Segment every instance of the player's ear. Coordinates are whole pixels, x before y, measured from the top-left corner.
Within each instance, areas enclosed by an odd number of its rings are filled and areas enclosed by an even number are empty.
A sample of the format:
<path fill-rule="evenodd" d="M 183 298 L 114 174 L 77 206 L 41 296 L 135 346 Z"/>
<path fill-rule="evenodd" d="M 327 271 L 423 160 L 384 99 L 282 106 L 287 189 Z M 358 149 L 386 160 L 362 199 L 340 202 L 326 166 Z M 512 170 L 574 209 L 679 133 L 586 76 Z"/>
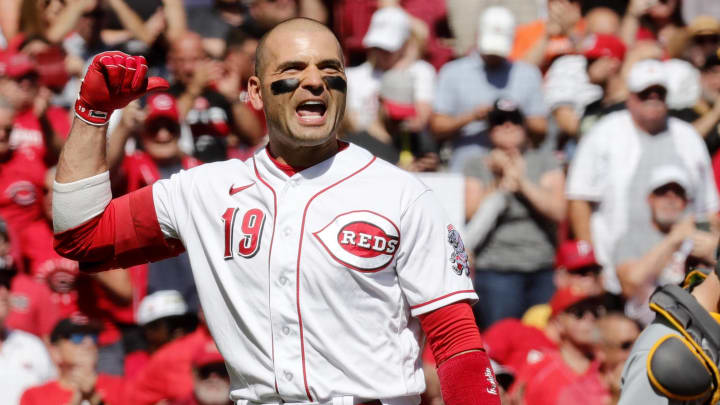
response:
<path fill-rule="evenodd" d="M 260 79 L 256 76 L 252 75 L 248 80 L 248 94 L 250 98 L 250 101 L 254 109 L 259 110 L 263 110 L 263 103 L 262 96 Z"/>

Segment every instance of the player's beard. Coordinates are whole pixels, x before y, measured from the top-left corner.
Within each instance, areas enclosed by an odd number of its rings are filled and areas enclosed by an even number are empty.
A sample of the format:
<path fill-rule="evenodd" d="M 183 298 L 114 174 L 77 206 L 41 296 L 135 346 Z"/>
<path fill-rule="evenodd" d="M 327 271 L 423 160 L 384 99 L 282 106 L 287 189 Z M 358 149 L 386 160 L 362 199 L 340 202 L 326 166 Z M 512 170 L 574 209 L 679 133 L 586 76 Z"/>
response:
<path fill-rule="evenodd" d="M 226 405 L 229 401 L 229 382 L 225 380 L 215 378 L 211 380 L 196 381 L 194 388 L 194 394 L 199 402 L 204 405 Z"/>

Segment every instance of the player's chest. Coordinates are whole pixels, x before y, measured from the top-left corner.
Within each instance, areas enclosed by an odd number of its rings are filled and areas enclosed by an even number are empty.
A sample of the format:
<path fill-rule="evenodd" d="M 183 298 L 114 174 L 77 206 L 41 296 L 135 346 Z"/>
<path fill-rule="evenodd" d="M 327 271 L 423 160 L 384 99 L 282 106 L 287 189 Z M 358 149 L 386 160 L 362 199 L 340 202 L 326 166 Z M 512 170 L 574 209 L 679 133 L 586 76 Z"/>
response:
<path fill-rule="evenodd" d="M 213 234 L 218 246 L 212 247 L 212 254 L 222 258 L 225 266 L 241 273 L 257 273 L 260 268 L 268 268 L 270 272 L 281 269 L 296 271 L 300 269 L 308 274 L 346 278 L 347 274 L 368 275 L 392 269 L 402 238 L 399 224 L 400 210 L 397 204 L 389 203 L 390 199 L 372 196 L 372 191 L 358 187 L 331 189 L 310 186 L 302 187 L 292 183 L 271 190 L 263 184 L 250 181 L 227 188 L 227 195 L 215 200 L 206 222 L 211 226 L 203 231 Z M 209 253 L 209 247 L 205 245 L 205 251 Z"/>

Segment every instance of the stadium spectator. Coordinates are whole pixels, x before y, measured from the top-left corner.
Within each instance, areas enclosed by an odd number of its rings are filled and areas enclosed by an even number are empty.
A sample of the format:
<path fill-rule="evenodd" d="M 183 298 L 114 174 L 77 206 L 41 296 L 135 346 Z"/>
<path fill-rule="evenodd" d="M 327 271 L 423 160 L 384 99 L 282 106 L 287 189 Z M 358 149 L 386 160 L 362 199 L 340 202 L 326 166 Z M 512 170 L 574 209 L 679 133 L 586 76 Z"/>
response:
<path fill-rule="evenodd" d="M 628 300 L 625 312 L 631 317 L 647 325 L 655 316 L 648 307 L 649 297 L 657 286 L 668 284 L 679 284 L 685 279 L 686 261 L 713 264 L 718 237 L 709 232 L 709 224 L 706 218 L 694 218 L 687 215 L 686 209 L 695 196 L 686 170 L 678 166 L 664 165 L 656 168 L 651 172 L 646 189 L 647 201 L 651 215 L 652 228 L 635 228 L 618 239 L 613 250 L 613 260 L 616 265 L 616 273 L 622 289 L 622 293 Z"/>
<path fill-rule="evenodd" d="M 672 36 L 680 34 L 684 24 L 679 6 L 680 0 L 653 1 L 637 0 L 630 0 L 628 6 L 621 23 L 620 36 L 625 44 L 632 48 L 637 41 L 648 40 L 658 40 L 665 48 L 670 44 Z"/>
<path fill-rule="evenodd" d="M 592 34 L 585 39 L 580 46 L 582 54 L 561 56 L 552 63 L 545 77 L 544 87 L 546 103 L 550 109 L 559 132 L 556 138 L 549 135 L 546 142 L 550 142 L 549 148 L 563 150 L 569 159 L 570 158 L 580 136 L 590 128 L 598 119 L 607 114 L 624 108 L 625 90 L 619 74 L 625 52 L 625 46 L 620 39 L 612 35 Z"/>
<path fill-rule="evenodd" d="M 193 391 L 191 395 L 184 399 L 172 402 L 168 405 L 231 405 L 232 403 L 229 398 L 230 384 L 228 372 L 225 366 L 224 359 L 213 342 L 209 342 L 199 348 L 192 359 Z"/>
<path fill-rule="evenodd" d="M 581 2 L 577 0 L 547 0 L 547 19 L 542 18 L 524 25 L 517 27 L 515 38 L 510 55 L 511 60 L 521 60 L 544 69 L 557 57 L 566 54 L 571 54 L 575 52 L 575 44 L 585 33 L 585 23 L 581 15 Z"/>
<path fill-rule="evenodd" d="M 95 368 L 98 360 L 97 339 L 99 328 L 81 319 L 71 319 L 67 318 L 60 321 L 53 330 L 50 337 L 50 353 L 58 371 L 58 378 L 39 386 L 28 389 L 24 392 L 20 401 L 20 405 L 64 405 L 68 404 L 77 405 L 88 403 L 95 405 L 103 404 L 112 405 L 124 404 L 124 380 L 118 377 L 97 373 Z"/>
<path fill-rule="evenodd" d="M 558 247 L 555 260 L 554 284 L 557 290 L 568 288 L 579 294 L 592 295 L 598 295 L 604 292 L 602 281 L 600 276 L 602 268 L 596 259 L 591 244 L 583 240 L 569 240 L 564 242 Z M 551 314 L 549 302 L 535 305 L 527 310 L 522 318 L 523 323 L 543 329 L 546 327 Z"/>
<path fill-rule="evenodd" d="M 477 179 L 476 191 L 468 197 L 471 207 L 478 207 L 467 228 L 466 246 L 476 253 L 475 287 L 480 299 L 476 314 L 483 329 L 495 322 L 506 317 L 519 318 L 532 305 L 547 302 L 554 292 L 553 275 L 557 224 L 565 220 L 566 204 L 563 194 L 564 175 L 557 160 L 550 152 L 532 147 L 528 138 L 524 116 L 515 102 L 500 99 L 488 114 L 491 153 L 467 160 L 463 173 Z"/>
<path fill-rule="evenodd" d="M 541 77 L 539 70 L 534 66 L 521 62 L 512 62 L 507 59 L 512 45 L 514 25 L 514 18 L 507 9 L 497 6 L 487 8 L 478 22 L 479 35 L 477 45 L 477 51 L 468 56 L 446 64 L 439 73 L 437 90 L 430 124 L 437 141 L 452 141 L 454 151 L 451 163 L 451 170 L 460 171 L 464 165 L 465 155 L 489 149 L 490 143 L 487 133 L 488 123 L 487 118 L 494 102 L 499 98 L 509 99 L 517 103 L 525 114 L 530 135 L 537 139 L 545 134 L 547 126 L 547 112 L 542 98 Z"/>
<path fill-rule="evenodd" d="M 696 121 L 694 121 L 694 126 L 705 139 L 712 153 L 716 151 L 720 142 L 720 131 L 718 127 L 720 123 L 720 55 L 718 55 L 718 47 L 716 51 L 707 57 L 704 64 L 701 69 L 700 80 L 702 88 L 701 97 L 697 106 L 693 109 L 696 113 Z"/>
<path fill-rule="evenodd" d="M 247 35 L 239 30 L 233 30 L 228 33 L 226 40 L 227 45 L 224 60 L 224 74 L 217 84 L 217 89 L 231 103 L 234 120 L 236 126 L 235 130 L 237 137 L 228 137 L 229 157 L 236 157 L 242 159 L 249 157 L 256 147 L 264 143 L 267 130 L 263 111 L 255 109 L 250 102 L 247 90 L 247 83 L 254 71 L 254 61 L 258 40 Z"/>
<path fill-rule="evenodd" d="M 138 309 L 137 320 L 138 324 L 142 327 L 148 346 L 148 353 L 152 354 L 166 344 L 183 336 L 192 331 L 189 324 L 192 323 L 193 314 L 188 312 L 188 308 L 182 296 L 176 290 L 165 290 L 155 292 L 147 296 L 142 300 Z"/>
<path fill-rule="evenodd" d="M 14 405 L 18 404 L 23 391 L 27 388 L 42 383 L 55 376 L 55 368 L 42 341 L 36 336 L 18 329 L 11 328 L 6 322 L 12 314 L 11 299 L 11 285 L 15 286 L 17 277 L 15 269 L 7 266 L 8 258 L 8 248 L 7 241 L 3 240 L 0 244 L 0 253 L 5 264 L 0 271 L 0 392 L 2 392 L 3 403 Z"/>
<path fill-rule="evenodd" d="M 683 54 L 696 68 L 702 68 L 705 64 L 707 58 L 715 53 L 720 45 L 720 22 L 717 18 L 710 15 L 700 15 L 692 20 L 687 28 L 690 42 Z"/>
<path fill-rule="evenodd" d="M 388 144 L 392 143 L 392 137 L 381 121 L 379 114 L 380 108 L 380 89 L 383 75 L 392 70 L 403 72 L 407 80 L 412 83 L 413 98 L 412 103 L 415 110 L 415 116 L 410 122 L 414 131 L 423 130 L 427 124 L 431 113 L 434 94 L 436 75 L 433 67 L 425 61 L 405 58 L 405 54 L 411 30 L 409 15 L 399 7 L 384 7 L 374 13 L 368 31 L 363 40 L 363 44 L 367 50 L 368 61 L 359 66 L 346 69 L 348 84 L 347 111 L 347 122 L 351 133 L 364 131 L 378 141 Z"/>
<path fill-rule="evenodd" d="M 608 314 L 600 318 L 598 322 L 601 338 L 601 343 L 599 347 L 599 357 L 601 361 L 600 371 L 603 376 L 604 381 L 610 392 L 611 396 L 610 404 L 615 405 L 619 401 L 621 385 L 621 377 L 624 365 L 629 356 L 631 348 L 641 331 L 639 325 L 634 321 L 620 312 L 609 312 Z M 580 395 L 583 390 L 578 390 Z M 582 396 L 576 396 L 576 398 L 582 398 Z"/>
<path fill-rule="evenodd" d="M 600 362 L 595 358 L 595 351 L 599 342 L 598 337 L 597 320 L 602 311 L 602 307 L 597 296 L 589 296 L 577 294 L 568 289 L 557 290 L 551 301 L 552 313 L 550 322 L 557 332 L 557 350 L 548 350 L 537 353 L 529 364 L 518 373 L 512 391 L 521 394 L 526 405 L 554 405 L 562 402 L 564 393 L 573 385 L 580 384 L 585 388 L 584 404 L 602 405 L 609 394 L 599 371 Z"/>
<path fill-rule="evenodd" d="M 13 149 L 31 148 L 36 156 L 48 164 L 54 164 L 69 130 L 69 116 L 67 111 L 63 109 L 50 104 L 51 91 L 41 86 L 36 64 L 28 55 L 17 52 L 9 51 L 4 54 L 5 64 L 4 76 L 0 71 L 0 92 L 15 110 L 15 115 L 13 131 L 10 135 L 10 143 Z"/>
<path fill-rule="evenodd" d="M 200 326 L 193 332 L 167 344 L 151 355 L 146 366 L 132 379 L 128 391 L 129 395 L 127 399 L 129 403 L 137 405 L 154 405 L 162 400 L 175 401 L 184 399 L 193 394 L 192 360 L 199 347 L 214 343 L 205 324 L 201 322 Z"/>
<path fill-rule="evenodd" d="M 627 232 L 642 232 L 649 229 L 651 217 L 646 201 L 649 178 L 654 169 L 668 162 L 675 162 L 688 173 L 690 186 L 697 191 L 689 209 L 697 220 L 704 220 L 718 209 L 717 191 L 713 185 L 708 153 L 700 137 L 691 125 L 667 116 L 666 94 L 667 78 L 663 63 L 655 60 L 644 60 L 634 64 L 626 81 L 630 92 L 627 102 L 628 110 L 613 113 L 600 120 L 581 140 L 568 174 L 567 196 L 569 200 L 569 220 L 574 236 L 579 239 L 592 241 L 596 256 L 603 266 L 605 287 L 608 291 L 618 294 L 621 289 L 609 260 L 614 243 Z"/>
<path fill-rule="evenodd" d="M 183 169 L 187 169 L 199 165 L 200 161 L 182 152 L 179 142 L 181 126 L 177 103 L 171 95 L 164 93 L 156 93 L 148 97 L 145 110 L 140 110 L 135 103 L 123 109 L 123 116 L 112 134 L 108 154 L 112 172 L 113 183 L 116 195 L 121 195 L 141 188 L 163 178 L 167 178 Z M 147 265 L 147 293 L 163 290 L 178 290 L 194 313 L 199 309 L 198 298 L 187 255 L 183 254 L 176 257 Z M 124 154 L 125 143 L 131 135 L 139 133 L 140 149 L 128 155 Z"/>
<path fill-rule="evenodd" d="M 367 149 L 375 155 L 410 171 L 420 172 L 436 170 L 439 164 L 436 146 L 432 137 L 425 129 L 418 115 L 414 102 L 415 89 L 413 83 L 407 79 L 407 72 L 400 70 L 390 70 L 383 74 L 379 90 L 380 106 L 377 119 L 382 127 L 388 133 L 388 139 L 379 139 L 369 134 L 367 130 L 349 134 L 346 139 Z"/>
<path fill-rule="evenodd" d="M 201 36 L 193 32 L 187 32 L 172 43 L 169 56 L 169 66 L 175 80 L 169 91 L 177 100 L 177 108 L 179 112 L 179 117 L 191 128 L 194 144 L 194 156 L 204 162 L 210 162 L 225 159 L 227 155 L 227 139 L 234 127 L 231 103 L 215 89 L 215 82 L 220 78 L 222 71 L 221 63 L 210 59 L 203 48 Z"/>

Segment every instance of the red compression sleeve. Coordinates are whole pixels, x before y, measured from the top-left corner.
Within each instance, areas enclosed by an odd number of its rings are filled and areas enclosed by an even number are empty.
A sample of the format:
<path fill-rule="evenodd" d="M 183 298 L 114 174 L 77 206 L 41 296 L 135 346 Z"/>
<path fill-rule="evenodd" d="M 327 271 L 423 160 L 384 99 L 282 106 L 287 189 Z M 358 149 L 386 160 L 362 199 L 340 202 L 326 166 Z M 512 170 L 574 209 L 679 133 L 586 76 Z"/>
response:
<path fill-rule="evenodd" d="M 460 302 L 443 307 L 419 317 L 423 329 L 427 336 L 427 342 L 430 346 L 438 366 L 438 375 L 440 382 L 443 399 L 446 405 L 453 405 L 500 404 L 497 383 L 488 357 L 483 348 L 483 344 L 470 307 L 466 302 Z"/>
<path fill-rule="evenodd" d="M 427 337 L 427 341 L 438 365 L 442 364 L 446 360 L 459 353 L 470 350 L 480 350 L 484 349 L 481 337 L 475 322 L 471 307 L 465 302 L 459 302 L 445 306 L 426 314 L 418 316 L 422 327 Z"/>
<path fill-rule="evenodd" d="M 54 235 L 56 252 L 68 258 L 79 261 L 81 270 L 93 272 L 122 267 L 125 268 L 178 255 L 185 249 L 178 240 L 164 238 L 157 219 L 151 185 L 112 200 L 103 213 L 76 227 Z"/>

